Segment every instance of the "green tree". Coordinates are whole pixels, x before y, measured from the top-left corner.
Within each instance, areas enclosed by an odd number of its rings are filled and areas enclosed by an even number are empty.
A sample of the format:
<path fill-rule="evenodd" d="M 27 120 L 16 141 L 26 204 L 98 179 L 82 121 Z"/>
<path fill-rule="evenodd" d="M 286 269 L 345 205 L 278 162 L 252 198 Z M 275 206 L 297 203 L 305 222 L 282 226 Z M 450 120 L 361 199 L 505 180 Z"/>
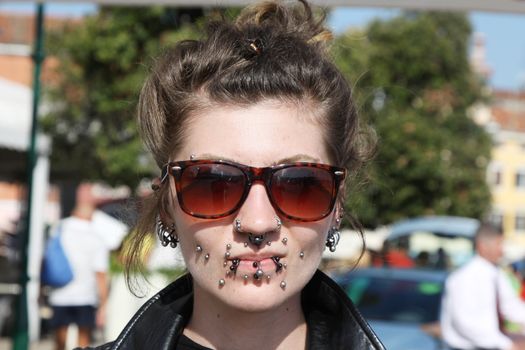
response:
<path fill-rule="evenodd" d="M 50 33 L 47 44 L 48 56 L 58 60 L 55 83 L 46 90 L 48 112 L 42 123 L 43 129 L 53 137 L 52 176 L 55 180 L 103 180 L 111 184 L 125 184 L 134 188 L 143 176 L 150 174 L 154 167 L 145 152 L 137 134 L 135 111 L 139 91 L 147 73 L 151 58 L 157 56 L 161 49 L 179 40 L 196 37 L 198 32 L 191 23 L 202 15 L 202 10 L 177 10 L 158 7 L 119 8 L 103 8 L 95 15 L 87 18 L 80 23 L 73 23 L 58 31 Z"/>
<path fill-rule="evenodd" d="M 468 115 L 469 107 L 484 98 L 482 81 L 471 71 L 468 61 L 468 46 L 471 30 L 469 23 L 463 14 L 429 13 L 406 13 L 394 19 L 373 22 L 363 31 L 348 32 L 335 39 L 334 52 L 338 64 L 355 86 L 354 92 L 361 116 L 375 127 L 379 139 L 378 154 L 369 169 L 369 181 L 360 189 L 351 190 L 346 209 L 355 214 L 368 228 L 390 223 L 401 218 L 429 214 L 481 217 L 490 205 L 490 194 L 485 181 L 486 166 L 490 157 L 491 141 L 484 129 L 473 122 Z"/>

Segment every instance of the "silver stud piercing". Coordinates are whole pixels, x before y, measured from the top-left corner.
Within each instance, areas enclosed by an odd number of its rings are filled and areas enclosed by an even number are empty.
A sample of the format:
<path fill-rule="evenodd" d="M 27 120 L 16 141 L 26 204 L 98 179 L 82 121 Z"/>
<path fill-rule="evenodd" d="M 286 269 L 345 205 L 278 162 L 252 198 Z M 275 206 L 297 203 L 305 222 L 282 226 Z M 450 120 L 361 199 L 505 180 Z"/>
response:
<path fill-rule="evenodd" d="M 225 280 L 224 279 L 220 279 L 219 282 L 219 286 L 221 287 L 225 285 Z"/>
<path fill-rule="evenodd" d="M 275 231 L 279 231 L 280 230 L 282 226 L 282 222 L 280 218 L 277 216 L 275 216 L 275 217 L 277 224 Z"/>
<path fill-rule="evenodd" d="M 235 219 L 234 223 L 234 227 L 236 232 L 240 233 L 242 232 L 241 223 L 240 219 Z"/>
<path fill-rule="evenodd" d="M 195 160 L 196 157 L 195 154 L 191 154 L 190 156 L 190 160 Z"/>
<path fill-rule="evenodd" d="M 280 282 L 280 287 L 284 290 L 286 287 L 286 283 L 284 280 Z"/>
<path fill-rule="evenodd" d="M 285 245 L 286 245 L 288 241 L 287 237 L 285 237 L 280 241 Z"/>
<path fill-rule="evenodd" d="M 248 237 L 249 242 L 254 245 L 258 247 L 264 242 L 266 234 L 257 235 L 253 235 L 251 232 Z"/>
<path fill-rule="evenodd" d="M 340 238 L 340 232 L 335 225 L 328 231 L 328 233 L 325 245 L 328 247 L 331 252 L 335 252 L 338 243 Z"/>
<path fill-rule="evenodd" d="M 228 250 L 225 254 L 225 258 L 229 258 L 231 254 Z"/>
<path fill-rule="evenodd" d="M 157 235 L 160 241 L 163 246 L 167 246 L 169 244 L 171 248 L 176 248 L 179 241 L 178 237 L 175 231 L 175 224 L 173 223 L 168 227 L 163 223 L 159 216 L 158 218 L 157 216 L 156 231 Z"/>
<path fill-rule="evenodd" d="M 248 246 L 248 242 L 244 242 L 244 247 L 247 247 Z"/>
<path fill-rule="evenodd" d="M 304 254 L 305 256 L 304 252 L 301 251 L 299 254 L 300 259 L 301 258 L 304 258 Z"/>
<path fill-rule="evenodd" d="M 253 277 L 254 277 L 255 280 L 258 280 L 263 277 L 264 273 L 262 270 L 263 269 L 258 268 L 255 273 Z"/>
<path fill-rule="evenodd" d="M 202 252 L 202 247 L 199 245 L 197 245 L 195 251 L 198 252 Z"/>
<path fill-rule="evenodd" d="M 211 256 L 207 253 L 205 256 L 205 258 L 207 261 L 210 257 Z"/>
<path fill-rule="evenodd" d="M 244 274 L 243 277 L 244 280 L 247 280 L 248 279 L 248 275 L 246 274 Z"/>
<path fill-rule="evenodd" d="M 231 249 L 232 245 L 228 243 L 226 246 L 226 249 L 229 250 Z"/>

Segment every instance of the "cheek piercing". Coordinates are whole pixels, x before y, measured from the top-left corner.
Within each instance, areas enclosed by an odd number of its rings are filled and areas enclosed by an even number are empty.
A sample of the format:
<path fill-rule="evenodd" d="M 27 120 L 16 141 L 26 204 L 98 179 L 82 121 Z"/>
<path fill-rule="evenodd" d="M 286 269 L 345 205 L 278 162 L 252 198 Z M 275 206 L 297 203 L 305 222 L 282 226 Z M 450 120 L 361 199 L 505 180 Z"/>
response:
<path fill-rule="evenodd" d="M 286 287 L 286 283 L 284 280 L 280 282 L 280 287 L 284 290 Z"/>
<path fill-rule="evenodd" d="M 229 258 L 231 254 L 229 254 L 231 253 L 227 251 L 225 254 L 225 258 Z"/>
<path fill-rule="evenodd" d="M 198 252 L 202 252 L 202 247 L 199 245 L 197 245 L 195 251 Z"/>
<path fill-rule="evenodd" d="M 219 283 L 220 288 L 221 287 L 225 285 L 225 280 L 224 279 L 220 279 L 218 285 Z"/>
<path fill-rule="evenodd" d="M 248 275 L 246 273 L 244 276 L 243 274 L 243 279 L 246 280 L 248 279 Z"/>
<path fill-rule="evenodd" d="M 286 245 L 288 241 L 287 237 L 285 237 L 280 241 L 285 245 Z"/>
<path fill-rule="evenodd" d="M 229 242 L 226 246 L 226 249 L 229 250 L 230 250 L 232 246 Z"/>
<path fill-rule="evenodd" d="M 210 257 L 211 256 L 207 253 L 205 256 L 205 258 L 207 261 Z"/>
<path fill-rule="evenodd" d="M 304 258 L 304 254 L 305 256 L 304 252 L 301 251 L 299 254 L 300 259 L 301 258 Z"/>

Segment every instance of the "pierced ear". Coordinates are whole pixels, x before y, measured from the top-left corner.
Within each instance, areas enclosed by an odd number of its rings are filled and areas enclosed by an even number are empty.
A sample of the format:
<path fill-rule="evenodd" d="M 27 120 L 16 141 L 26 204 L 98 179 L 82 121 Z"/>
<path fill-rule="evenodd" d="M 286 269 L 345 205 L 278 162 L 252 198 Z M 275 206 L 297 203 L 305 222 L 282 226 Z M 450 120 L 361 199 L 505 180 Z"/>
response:
<path fill-rule="evenodd" d="M 344 211 L 343 207 L 341 203 L 337 202 L 336 205 L 333 219 L 332 226 L 336 227 L 338 229 L 340 226 L 344 215 Z"/>

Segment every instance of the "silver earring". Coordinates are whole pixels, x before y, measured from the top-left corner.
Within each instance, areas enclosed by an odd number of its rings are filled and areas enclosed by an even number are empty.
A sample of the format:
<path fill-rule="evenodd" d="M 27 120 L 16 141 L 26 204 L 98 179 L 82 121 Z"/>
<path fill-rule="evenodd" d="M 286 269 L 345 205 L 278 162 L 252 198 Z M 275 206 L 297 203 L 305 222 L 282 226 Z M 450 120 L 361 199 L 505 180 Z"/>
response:
<path fill-rule="evenodd" d="M 337 244 L 338 244 L 340 237 L 340 231 L 336 228 L 338 227 L 333 226 L 328 232 L 327 238 L 326 241 L 326 247 L 328 247 L 331 252 L 335 252 Z"/>
<path fill-rule="evenodd" d="M 175 225 L 171 224 L 168 228 L 158 216 L 156 226 L 156 232 L 159 239 L 162 245 L 165 246 L 169 245 L 173 248 L 176 248 L 179 241 L 178 237 L 175 231 Z"/>

